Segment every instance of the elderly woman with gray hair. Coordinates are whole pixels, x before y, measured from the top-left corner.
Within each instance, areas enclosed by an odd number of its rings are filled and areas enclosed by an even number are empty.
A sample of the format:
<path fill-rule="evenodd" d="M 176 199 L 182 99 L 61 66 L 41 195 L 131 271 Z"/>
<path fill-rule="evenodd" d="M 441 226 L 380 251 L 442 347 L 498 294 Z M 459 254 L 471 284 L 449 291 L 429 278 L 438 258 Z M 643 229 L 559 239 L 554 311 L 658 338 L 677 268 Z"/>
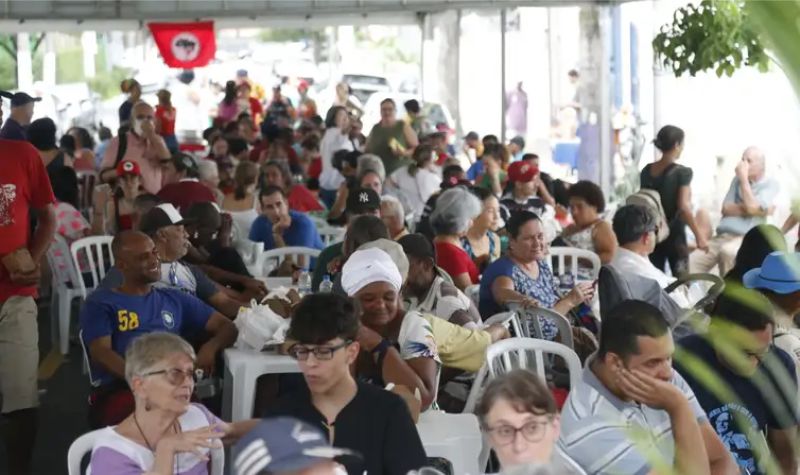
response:
<path fill-rule="evenodd" d="M 195 381 L 195 353 L 190 344 L 175 334 L 163 332 L 154 332 L 137 338 L 127 347 L 125 358 L 125 378 L 135 397 L 135 411 L 118 425 L 104 429 L 93 449 L 90 464 L 92 474 L 122 474 L 139 473 L 163 475 L 200 475 L 209 473 L 209 461 L 211 449 L 221 447 L 221 438 L 237 440 L 258 422 L 252 419 L 228 425 L 209 412 L 204 406 L 191 402 Z"/>
<path fill-rule="evenodd" d="M 435 235 L 434 243 L 438 265 L 450 275 L 454 284 L 463 292 L 468 286 L 479 283 L 479 272 L 477 266 L 463 248 L 460 240 L 470 228 L 474 219 L 482 213 L 482 205 L 478 198 L 463 187 L 456 187 L 443 192 L 437 200 L 435 209 L 431 215 L 430 222 Z"/>

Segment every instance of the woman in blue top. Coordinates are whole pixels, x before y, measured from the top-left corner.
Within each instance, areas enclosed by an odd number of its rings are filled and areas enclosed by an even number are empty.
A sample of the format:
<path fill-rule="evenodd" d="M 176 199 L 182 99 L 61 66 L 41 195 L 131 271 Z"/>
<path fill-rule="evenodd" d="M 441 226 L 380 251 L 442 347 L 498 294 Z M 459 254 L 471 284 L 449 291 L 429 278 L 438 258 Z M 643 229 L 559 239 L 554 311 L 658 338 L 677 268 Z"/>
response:
<path fill-rule="evenodd" d="M 481 280 L 479 304 L 481 316 L 485 319 L 505 310 L 508 304 L 516 303 L 526 307 L 544 307 L 565 315 L 575 307 L 585 302 L 590 302 L 594 294 L 594 287 L 591 282 L 579 283 L 564 297 L 559 294 L 551 269 L 545 261 L 546 255 L 545 249 L 546 244 L 541 220 L 536 214 L 528 211 L 521 211 L 511 215 L 506 227 L 510 237 L 508 251 L 505 255 L 487 267 Z M 544 336 L 549 339 L 553 339 L 557 332 L 555 324 L 544 319 L 540 319 Z"/>
<path fill-rule="evenodd" d="M 465 236 L 461 238 L 461 246 L 473 261 L 480 271 L 484 270 L 486 266 L 499 258 L 501 254 L 501 244 L 499 236 L 494 231 L 500 227 L 500 209 L 499 201 L 488 189 L 475 187 L 471 191 L 480 199 L 482 206 L 482 212 L 473 221 Z"/>

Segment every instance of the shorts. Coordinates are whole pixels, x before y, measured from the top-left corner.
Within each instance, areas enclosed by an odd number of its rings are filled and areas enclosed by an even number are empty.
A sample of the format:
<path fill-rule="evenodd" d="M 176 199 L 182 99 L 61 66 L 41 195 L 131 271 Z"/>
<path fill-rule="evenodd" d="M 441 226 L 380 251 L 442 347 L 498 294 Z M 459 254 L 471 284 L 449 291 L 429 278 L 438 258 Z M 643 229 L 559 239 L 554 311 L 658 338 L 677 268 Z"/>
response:
<path fill-rule="evenodd" d="M 14 296 L 3 302 L 0 308 L 0 394 L 3 402 L 2 409 L 3 414 L 19 410 L 33 408 L 38 406 L 38 366 L 39 362 L 37 309 L 35 301 L 31 296 Z"/>

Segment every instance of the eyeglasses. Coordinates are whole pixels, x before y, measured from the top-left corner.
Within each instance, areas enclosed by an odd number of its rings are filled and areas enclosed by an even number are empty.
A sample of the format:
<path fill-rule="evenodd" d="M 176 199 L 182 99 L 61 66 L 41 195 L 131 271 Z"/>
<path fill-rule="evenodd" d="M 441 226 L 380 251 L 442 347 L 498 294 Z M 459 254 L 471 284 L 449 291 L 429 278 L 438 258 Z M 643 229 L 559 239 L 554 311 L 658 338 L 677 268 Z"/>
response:
<path fill-rule="evenodd" d="M 198 371 L 194 369 L 183 370 L 176 368 L 171 368 L 162 370 L 145 373 L 141 376 L 150 376 L 163 374 L 168 382 L 174 386 L 178 386 L 184 383 L 187 378 L 191 380 L 194 385 L 201 377 Z"/>
<path fill-rule="evenodd" d="M 290 356 L 299 361 L 306 361 L 310 354 L 314 354 L 315 359 L 324 361 L 331 360 L 336 351 L 345 347 L 352 343 L 352 340 L 347 340 L 339 345 L 331 346 L 320 346 L 312 348 L 308 348 L 300 345 L 295 345 L 290 348 L 288 352 Z"/>
<path fill-rule="evenodd" d="M 550 422 L 549 416 L 546 421 L 531 421 L 518 428 L 510 425 L 503 425 L 492 428 L 485 428 L 497 445 L 507 445 L 513 442 L 519 432 L 528 442 L 533 443 L 541 441 L 546 431 L 547 426 Z"/>

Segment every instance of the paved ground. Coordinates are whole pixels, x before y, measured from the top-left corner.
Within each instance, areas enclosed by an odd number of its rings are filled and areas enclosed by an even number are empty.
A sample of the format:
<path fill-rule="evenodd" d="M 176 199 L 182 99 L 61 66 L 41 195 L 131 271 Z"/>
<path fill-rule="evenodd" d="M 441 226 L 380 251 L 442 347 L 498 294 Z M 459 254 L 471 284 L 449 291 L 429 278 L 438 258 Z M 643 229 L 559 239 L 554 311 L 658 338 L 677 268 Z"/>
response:
<path fill-rule="evenodd" d="M 66 358 L 51 352 L 49 309 L 47 303 L 41 303 L 39 312 L 40 348 L 42 363 L 40 367 L 40 388 L 44 391 L 41 397 L 40 424 L 34 456 L 33 475 L 63 475 L 67 474 L 66 457 L 68 447 L 75 438 L 89 429 L 86 420 L 87 409 L 88 379 L 82 372 L 80 348 L 73 339 L 69 354 Z M 6 458 L 5 447 L 0 442 L 0 474 L 6 473 Z M 73 311 L 73 332 L 76 326 L 77 312 Z"/>

